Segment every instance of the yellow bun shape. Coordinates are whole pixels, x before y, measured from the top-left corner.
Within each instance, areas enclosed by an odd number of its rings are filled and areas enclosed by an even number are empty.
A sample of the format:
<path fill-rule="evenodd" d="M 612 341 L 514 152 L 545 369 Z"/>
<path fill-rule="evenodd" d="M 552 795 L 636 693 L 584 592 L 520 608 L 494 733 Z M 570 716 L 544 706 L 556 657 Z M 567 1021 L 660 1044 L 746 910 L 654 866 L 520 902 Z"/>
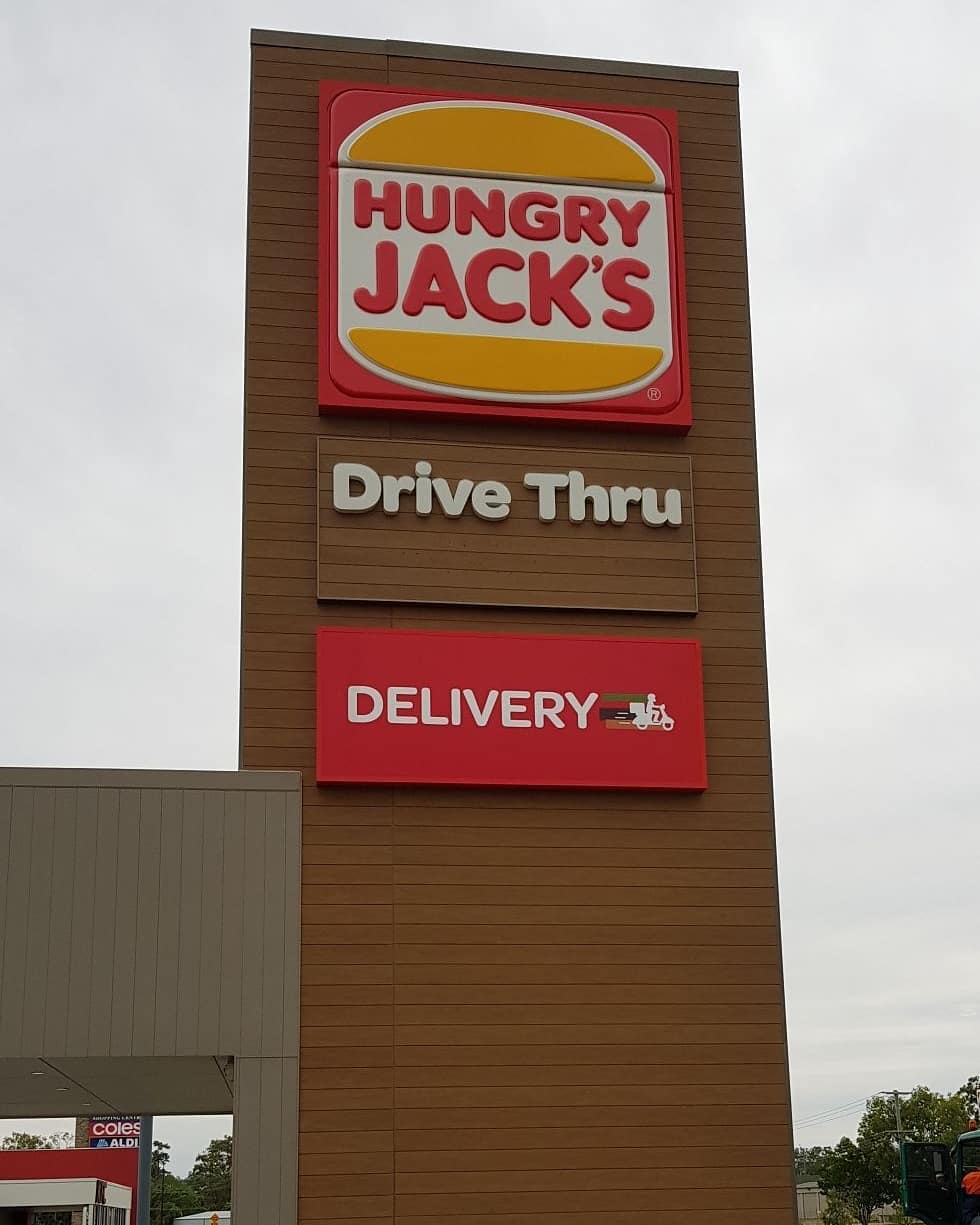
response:
<path fill-rule="evenodd" d="M 651 161 L 626 138 L 571 114 L 539 108 L 487 104 L 422 104 L 383 116 L 349 140 L 343 160 L 346 164 L 396 168 L 422 168 L 453 173 L 545 180 L 620 184 L 639 189 L 662 187 L 664 182 Z"/>
<path fill-rule="evenodd" d="M 650 376 L 663 358 L 663 350 L 655 347 L 524 338 L 406 332 L 381 329 L 354 328 L 349 337 L 356 349 L 377 366 L 393 375 L 490 395 L 545 397 L 572 397 L 610 391 Z"/>

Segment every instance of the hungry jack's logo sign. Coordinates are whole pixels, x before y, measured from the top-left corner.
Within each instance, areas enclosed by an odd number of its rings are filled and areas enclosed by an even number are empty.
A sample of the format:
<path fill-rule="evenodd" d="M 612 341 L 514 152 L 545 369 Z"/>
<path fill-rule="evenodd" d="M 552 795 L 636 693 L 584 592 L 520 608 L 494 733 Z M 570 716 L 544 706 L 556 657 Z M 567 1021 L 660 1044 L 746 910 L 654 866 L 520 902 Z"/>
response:
<path fill-rule="evenodd" d="M 673 112 L 468 98 L 324 82 L 321 87 L 320 409 L 357 408 L 636 423 L 684 430 L 691 424 L 686 349 L 676 126 Z"/>
<path fill-rule="evenodd" d="M 694 641 L 439 633 L 430 631 L 360 630 L 320 627 L 317 645 L 317 779 L 321 782 L 415 783 L 702 790 L 707 786 L 699 643 Z M 642 677 L 649 683 L 644 690 L 615 689 L 609 682 Z M 643 735 L 605 736 L 606 730 L 629 731 Z"/>

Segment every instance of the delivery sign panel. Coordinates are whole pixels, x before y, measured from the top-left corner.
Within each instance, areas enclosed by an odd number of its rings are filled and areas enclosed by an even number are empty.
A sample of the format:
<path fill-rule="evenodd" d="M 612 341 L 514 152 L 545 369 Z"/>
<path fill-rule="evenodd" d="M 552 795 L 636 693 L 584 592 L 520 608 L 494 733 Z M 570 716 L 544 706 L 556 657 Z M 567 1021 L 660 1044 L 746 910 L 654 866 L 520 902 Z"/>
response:
<path fill-rule="evenodd" d="M 452 633 L 319 627 L 317 634 L 317 781 L 325 783 L 356 783 L 704 790 L 707 786 L 700 650 L 697 641 Z"/>
<path fill-rule="evenodd" d="M 361 409 L 642 424 L 684 430 L 691 424 L 682 264 L 677 133 L 674 112 L 445 96 L 415 91 L 324 82 L 321 87 L 320 411 Z"/>

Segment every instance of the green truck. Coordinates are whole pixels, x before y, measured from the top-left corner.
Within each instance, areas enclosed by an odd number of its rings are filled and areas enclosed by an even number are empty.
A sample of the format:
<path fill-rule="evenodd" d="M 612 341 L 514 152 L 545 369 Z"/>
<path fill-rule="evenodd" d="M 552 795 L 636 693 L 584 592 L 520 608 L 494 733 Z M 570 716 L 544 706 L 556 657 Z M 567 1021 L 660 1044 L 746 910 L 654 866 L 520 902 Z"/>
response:
<path fill-rule="evenodd" d="M 964 1175 L 972 1170 L 980 1170 L 980 1131 L 972 1130 L 960 1135 L 951 1149 L 940 1144 L 901 1142 L 901 1165 L 902 1205 L 905 1214 L 929 1225 L 960 1225 L 963 1221 L 963 1192 L 961 1186 Z"/>

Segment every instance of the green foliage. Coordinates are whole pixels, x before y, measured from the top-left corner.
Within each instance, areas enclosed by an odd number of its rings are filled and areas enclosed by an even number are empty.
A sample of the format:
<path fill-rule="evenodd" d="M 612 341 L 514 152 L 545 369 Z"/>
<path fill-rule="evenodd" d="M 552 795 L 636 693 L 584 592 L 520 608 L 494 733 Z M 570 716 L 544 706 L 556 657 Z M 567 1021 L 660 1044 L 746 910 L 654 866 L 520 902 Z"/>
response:
<path fill-rule="evenodd" d="M 975 1120 L 980 1120 L 980 1076 L 971 1076 L 958 1091 L 959 1095 L 964 1098 L 971 1118 Z"/>
<path fill-rule="evenodd" d="M 867 1225 L 874 1210 L 899 1203 L 901 1195 L 899 1136 L 892 1096 L 882 1095 L 869 1100 L 858 1128 L 856 1141 L 844 1138 L 832 1149 L 796 1149 L 797 1180 L 802 1169 L 812 1171 L 829 1202 L 823 1215 L 824 1225 Z M 980 1078 L 972 1077 L 959 1091 L 947 1095 L 919 1086 L 901 1100 L 902 1136 L 908 1140 L 952 1146 L 958 1136 L 967 1130 L 969 1119 L 976 1116 Z M 896 1225 L 905 1218 L 893 1218 Z"/>
<path fill-rule="evenodd" d="M 833 1209 L 840 1221 L 847 1221 L 847 1214 L 860 1225 L 868 1225 L 874 1210 L 896 1202 L 899 1197 L 899 1172 L 894 1159 L 895 1154 L 888 1144 L 856 1143 L 845 1136 L 837 1146 L 826 1153 L 822 1161 L 819 1181 L 821 1189 L 833 1203 Z"/>
<path fill-rule="evenodd" d="M 168 1169 L 170 1158 L 170 1145 L 155 1139 L 152 1146 L 151 1166 L 151 1179 L 160 1178 Z"/>
<path fill-rule="evenodd" d="M 905 1139 L 951 1146 L 959 1135 L 967 1129 L 969 1114 L 967 1098 L 961 1091 L 947 1095 L 933 1092 L 924 1086 L 919 1086 L 901 1100 L 901 1117 Z M 871 1143 L 890 1142 L 897 1155 L 897 1138 L 893 1104 L 891 1097 L 876 1097 L 869 1101 L 858 1130 L 858 1141 Z"/>
<path fill-rule="evenodd" d="M 154 1141 L 151 1163 L 151 1186 L 150 1225 L 171 1225 L 175 1218 L 205 1211 L 231 1208 L 231 1184 L 232 1138 L 228 1136 L 211 1142 L 205 1150 L 198 1155 L 190 1174 L 185 1180 L 169 1173 L 170 1146 L 160 1141 Z"/>
<path fill-rule="evenodd" d="M 232 1152 L 232 1139 L 230 1135 L 212 1141 L 197 1159 L 187 1181 L 194 1188 L 202 1202 L 203 1210 L 212 1211 L 231 1208 Z"/>
<path fill-rule="evenodd" d="M 819 1177 L 821 1163 L 825 1154 L 830 1150 L 823 1146 L 808 1147 L 798 1146 L 794 1150 L 794 1160 L 796 1183 L 816 1181 Z"/>
<path fill-rule="evenodd" d="M 3 1138 L 0 1142 L 0 1150 L 8 1151 L 13 1150 L 43 1150 L 64 1149 L 73 1147 L 74 1141 L 72 1136 L 67 1132 L 54 1133 L 46 1137 L 24 1132 L 15 1132 Z"/>
<path fill-rule="evenodd" d="M 835 1194 L 830 1194 L 827 1200 L 827 1204 L 821 1215 L 822 1225 L 853 1225 L 855 1218 L 843 1200 Z"/>
<path fill-rule="evenodd" d="M 196 1192 L 187 1181 L 165 1172 L 162 1178 L 155 1179 L 151 1189 L 151 1208 L 150 1217 L 151 1225 L 171 1225 L 175 1217 L 188 1215 L 202 1211 L 205 1206 Z"/>

